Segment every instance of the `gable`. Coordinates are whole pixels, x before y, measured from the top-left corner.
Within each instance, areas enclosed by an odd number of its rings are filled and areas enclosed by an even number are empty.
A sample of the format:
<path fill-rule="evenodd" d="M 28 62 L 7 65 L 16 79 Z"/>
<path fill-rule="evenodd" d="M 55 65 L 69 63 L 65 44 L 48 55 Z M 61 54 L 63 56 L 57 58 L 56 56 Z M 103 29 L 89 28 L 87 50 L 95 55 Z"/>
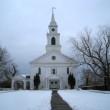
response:
<path fill-rule="evenodd" d="M 31 64 L 44 63 L 53 63 L 51 64 L 58 63 L 62 63 L 60 64 L 65 63 L 71 63 L 71 64 L 75 62 L 70 58 L 61 53 L 54 51 L 50 51 L 52 52 L 47 53 L 36 59 L 29 63 Z"/>
<path fill-rule="evenodd" d="M 16 74 L 12 79 L 19 80 L 25 79 L 25 77 L 20 74 Z"/>

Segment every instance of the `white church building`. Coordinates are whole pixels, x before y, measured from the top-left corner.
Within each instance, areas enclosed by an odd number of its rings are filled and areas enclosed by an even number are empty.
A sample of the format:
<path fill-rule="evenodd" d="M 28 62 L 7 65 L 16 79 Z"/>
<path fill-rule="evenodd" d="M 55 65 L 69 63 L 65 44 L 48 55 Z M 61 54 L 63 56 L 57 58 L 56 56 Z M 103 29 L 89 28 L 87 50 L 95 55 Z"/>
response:
<path fill-rule="evenodd" d="M 46 53 L 38 58 L 30 62 L 30 68 L 31 72 L 30 75 L 23 75 L 19 74 L 15 75 L 12 79 L 12 89 L 17 89 L 17 86 L 21 84 L 22 84 L 22 89 L 34 89 L 34 75 L 35 77 L 36 73 L 39 73 L 40 79 L 40 84 L 38 88 L 39 89 L 68 89 L 70 88 L 68 84 L 68 75 L 71 74 L 69 73 L 74 74 L 75 79 L 78 79 L 77 78 L 76 68 L 75 64 L 76 65 L 72 58 L 67 57 L 67 56 L 62 53 L 61 52 L 60 37 L 60 33 L 58 33 L 58 26 L 56 22 L 54 17 L 54 13 L 52 9 L 52 14 L 51 21 L 48 27 L 49 31 L 47 34 L 47 38 Z M 76 84 L 75 87 L 77 88 L 78 85 L 77 80 L 76 80 Z"/>

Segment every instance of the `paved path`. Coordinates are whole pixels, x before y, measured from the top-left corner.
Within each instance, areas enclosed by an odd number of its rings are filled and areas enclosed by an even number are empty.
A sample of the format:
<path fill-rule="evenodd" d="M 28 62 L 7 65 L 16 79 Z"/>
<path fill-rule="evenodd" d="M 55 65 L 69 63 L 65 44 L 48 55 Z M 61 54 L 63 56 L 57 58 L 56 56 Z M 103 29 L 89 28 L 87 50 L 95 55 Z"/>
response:
<path fill-rule="evenodd" d="M 58 91 L 53 91 L 52 93 L 52 97 L 51 102 L 52 110 L 72 110 L 68 104 L 61 98 L 57 92 Z"/>

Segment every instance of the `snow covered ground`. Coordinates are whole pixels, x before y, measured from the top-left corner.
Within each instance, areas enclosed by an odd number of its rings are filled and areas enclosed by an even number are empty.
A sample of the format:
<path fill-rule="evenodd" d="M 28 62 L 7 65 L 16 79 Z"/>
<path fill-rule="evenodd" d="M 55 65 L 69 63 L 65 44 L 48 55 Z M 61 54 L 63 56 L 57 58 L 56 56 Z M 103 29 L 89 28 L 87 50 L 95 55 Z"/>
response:
<path fill-rule="evenodd" d="M 5 91 L 1 91 L 0 94 L 0 110 L 51 110 L 51 95 L 52 91 L 45 91 L 41 90 L 37 91 L 31 91 L 22 90 L 18 91 L 8 91 L 10 92 Z M 110 110 L 110 92 L 96 91 L 76 90 L 59 90 L 58 92 L 67 103 L 75 110 Z"/>
<path fill-rule="evenodd" d="M 110 110 L 110 92 L 93 91 L 79 90 L 59 90 L 58 92 L 67 103 L 75 110 Z"/>
<path fill-rule="evenodd" d="M 51 110 L 51 93 L 53 92 L 49 91 L 25 91 L 19 90 L 21 91 L 3 92 L 4 91 L 0 92 L 0 110 Z"/>

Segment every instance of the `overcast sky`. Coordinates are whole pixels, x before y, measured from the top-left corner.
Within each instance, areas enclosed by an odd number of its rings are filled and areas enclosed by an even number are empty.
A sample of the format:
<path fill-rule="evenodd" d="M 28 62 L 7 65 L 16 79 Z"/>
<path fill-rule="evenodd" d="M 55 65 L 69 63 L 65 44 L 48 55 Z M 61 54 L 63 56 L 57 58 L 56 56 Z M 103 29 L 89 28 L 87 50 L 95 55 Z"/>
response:
<path fill-rule="evenodd" d="M 55 14 L 55 18 L 57 23 L 59 27 L 58 30 L 61 35 L 60 38 L 61 43 L 62 47 L 62 53 L 67 54 L 65 55 L 71 56 L 71 46 L 68 41 L 71 36 L 75 36 L 78 32 L 86 26 L 90 27 L 92 30 L 96 30 L 99 24 L 100 25 L 106 25 L 106 24 L 110 25 L 110 0 L 0 0 L 0 45 L 2 45 L 2 47 L 6 47 L 14 61 L 18 66 L 18 68 L 20 71 L 20 73 L 29 74 L 30 72 L 30 67 L 29 62 L 33 60 L 41 55 L 45 53 L 45 46 L 47 42 L 46 35 L 48 31 L 48 26 L 50 22 L 51 18 L 51 11 L 52 7 L 56 7 Z"/>

